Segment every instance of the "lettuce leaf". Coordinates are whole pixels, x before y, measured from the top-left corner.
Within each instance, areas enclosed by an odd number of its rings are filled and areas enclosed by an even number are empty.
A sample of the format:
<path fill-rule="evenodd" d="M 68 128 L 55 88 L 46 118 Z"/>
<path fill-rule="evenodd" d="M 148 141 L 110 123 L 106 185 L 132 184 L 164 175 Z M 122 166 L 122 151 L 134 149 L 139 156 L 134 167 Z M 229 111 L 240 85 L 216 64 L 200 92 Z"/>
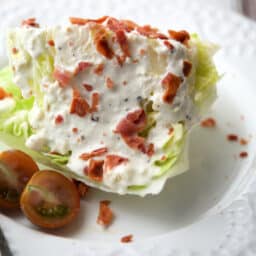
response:
<path fill-rule="evenodd" d="M 199 110 L 200 113 L 203 114 L 207 111 L 212 104 L 216 98 L 216 84 L 220 78 L 217 70 L 213 60 L 213 56 L 216 52 L 218 50 L 218 46 L 214 44 L 199 40 L 201 39 L 195 34 L 191 34 L 191 44 L 196 46 L 196 51 L 197 51 L 194 62 L 197 63 L 195 74 L 195 88 L 194 101 Z"/>
<path fill-rule="evenodd" d="M 173 132 L 170 137 L 167 141 L 163 146 L 163 149 L 166 154 L 165 157 L 167 157 L 163 160 L 157 160 L 155 161 L 155 165 L 159 167 L 160 171 L 156 174 L 154 175 L 154 179 L 158 178 L 165 174 L 167 171 L 171 171 L 171 169 L 179 159 L 180 156 L 183 150 L 186 137 L 186 133 L 183 124 L 177 124 L 173 125 Z"/>

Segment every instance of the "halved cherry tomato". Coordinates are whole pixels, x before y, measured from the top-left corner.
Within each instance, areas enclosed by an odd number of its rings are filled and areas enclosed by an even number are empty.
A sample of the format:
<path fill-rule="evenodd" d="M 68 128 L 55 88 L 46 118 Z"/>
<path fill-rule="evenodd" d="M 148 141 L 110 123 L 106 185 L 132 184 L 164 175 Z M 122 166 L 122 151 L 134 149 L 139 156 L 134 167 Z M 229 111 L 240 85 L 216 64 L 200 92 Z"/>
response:
<path fill-rule="evenodd" d="M 24 213 L 29 220 L 34 224 L 41 227 L 50 229 L 62 227 L 72 221 L 77 215 L 79 211 L 80 207 L 80 199 L 79 194 L 76 187 L 73 182 L 63 175 L 55 171 L 48 170 L 44 170 L 34 174 L 30 180 L 22 194 L 20 204 L 21 202 L 21 208 Z"/>
<path fill-rule="evenodd" d="M 40 171 L 37 165 L 30 156 L 18 150 L 9 150 L 7 151 L 0 152 L 0 208 L 5 209 L 12 209 L 19 208 L 19 204 L 20 196 L 25 186 L 29 180 L 35 172 Z"/>

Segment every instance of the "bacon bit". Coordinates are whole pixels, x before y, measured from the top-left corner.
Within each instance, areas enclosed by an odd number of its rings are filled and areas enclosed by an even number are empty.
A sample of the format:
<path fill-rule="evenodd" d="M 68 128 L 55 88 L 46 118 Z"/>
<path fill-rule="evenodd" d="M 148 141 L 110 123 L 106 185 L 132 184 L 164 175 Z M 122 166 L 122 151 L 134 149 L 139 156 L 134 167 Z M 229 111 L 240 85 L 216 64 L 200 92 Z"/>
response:
<path fill-rule="evenodd" d="M 146 54 L 146 50 L 144 49 L 140 49 L 140 55 L 143 56 Z"/>
<path fill-rule="evenodd" d="M 143 130 L 146 126 L 146 115 L 143 109 L 138 109 L 133 112 L 129 113 L 128 114 L 128 115 L 119 122 L 116 128 L 115 133 L 119 133 L 127 145 L 131 148 L 136 149 L 149 156 L 153 155 L 154 150 L 153 145 L 154 144 L 146 145 L 145 140 L 145 138 L 138 136 L 137 133 Z"/>
<path fill-rule="evenodd" d="M 127 85 L 127 81 L 123 81 L 123 85 L 126 86 Z"/>
<path fill-rule="evenodd" d="M 107 227 L 112 223 L 114 216 L 113 212 L 109 206 L 111 202 L 108 200 L 102 200 L 104 201 L 100 201 L 98 217 L 97 218 L 97 223 L 102 226 Z"/>
<path fill-rule="evenodd" d="M 169 104 L 171 104 L 172 103 L 178 89 L 182 81 L 181 82 L 181 78 L 171 73 L 168 73 L 164 78 L 162 81 L 162 85 L 165 90 L 163 97 L 163 101 Z"/>
<path fill-rule="evenodd" d="M 215 119 L 211 118 L 207 118 L 207 119 L 201 121 L 201 126 L 203 127 L 212 128 L 210 127 L 215 127 L 216 126 L 216 122 Z"/>
<path fill-rule="evenodd" d="M 40 26 L 38 25 L 40 24 L 36 23 L 36 19 L 34 18 L 28 18 L 30 19 L 23 20 L 21 24 L 23 26 L 29 26 L 38 28 Z"/>
<path fill-rule="evenodd" d="M 240 152 L 239 156 L 240 158 L 244 158 L 248 157 L 248 153 L 244 151 Z"/>
<path fill-rule="evenodd" d="M 57 115 L 55 119 L 55 123 L 56 125 L 60 124 L 64 121 L 63 116 L 59 115 Z"/>
<path fill-rule="evenodd" d="M 77 189 L 80 196 L 80 198 L 85 198 L 85 197 L 89 190 L 89 186 L 88 186 L 85 184 L 77 180 L 73 180 L 74 184 L 75 184 Z"/>
<path fill-rule="evenodd" d="M 130 20 L 120 20 L 120 22 L 124 27 L 124 29 L 128 32 L 130 32 L 134 30 L 138 27 L 138 26 L 139 25 L 134 22 Z"/>
<path fill-rule="evenodd" d="M 97 51 L 105 57 L 109 59 L 112 59 L 114 57 L 114 53 L 110 47 L 108 43 L 107 37 L 107 33 L 105 29 L 102 27 L 98 27 L 98 30 L 95 35 L 94 39 L 94 43 L 96 47 Z"/>
<path fill-rule="evenodd" d="M 180 42 L 181 43 L 185 45 L 188 45 L 188 42 L 190 38 L 190 36 L 188 32 L 184 30 L 179 31 L 169 30 L 168 31 L 170 38 Z"/>
<path fill-rule="evenodd" d="M 132 242 L 133 238 L 133 235 L 129 234 L 131 235 L 123 236 L 120 241 L 123 243 L 128 243 Z"/>
<path fill-rule="evenodd" d="M 90 112 L 90 107 L 86 100 L 85 99 L 81 97 L 80 92 L 74 89 L 73 90 L 73 98 L 70 109 L 70 113 L 72 114 L 76 114 L 81 117 L 87 116 L 85 115 Z"/>
<path fill-rule="evenodd" d="M 11 97 L 11 94 L 7 93 L 1 86 L 0 89 L 0 100 L 2 100 L 6 98 L 7 97 Z"/>
<path fill-rule="evenodd" d="M 89 178 L 98 182 L 101 182 L 103 178 L 103 168 L 104 160 L 98 160 L 90 159 L 89 166 L 87 170 Z"/>
<path fill-rule="evenodd" d="M 115 32 L 119 30 L 123 30 L 124 28 L 123 24 L 119 22 L 116 18 L 110 17 L 107 22 L 107 24 L 106 24 L 109 29 L 114 32 Z"/>
<path fill-rule="evenodd" d="M 78 64 L 78 68 L 77 66 L 74 73 L 76 76 L 78 73 L 82 72 L 86 69 L 92 66 L 92 63 L 88 62 L 81 62 Z"/>
<path fill-rule="evenodd" d="M 135 64 L 139 62 L 139 60 L 138 59 L 134 59 L 133 62 Z"/>
<path fill-rule="evenodd" d="M 73 133 L 77 133 L 78 132 L 78 128 L 74 127 L 73 129 L 72 127 L 72 131 Z"/>
<path fill-rule="evenodd" d="M 235 134 L 228 134 L 227 136 L 227 140 L 232 141 L 238 141 L 238 136 Z"/>
<path fill-rule="evenodd" d="M 137 27 L 137 32 L 144 36 L 151 38 L 167 39 L 169 38 L 165 35 L 160 33 L 158 33 L 158 29 L 157 28 L 153 28 L 149 25 L 147 25 L 143 26 Z"/>
<path fill-rule="evenodd" d="M 174 48 L 174 46 L 168 41 L 166 40 L 163 42 L 165 46 L 167 46 L 168 49 L 172 51 Z"/>
<path fill-rule="evenodd" d="M 104 64 L 102 63 L 100 64 L 98 64 L 94 70 L 94 73 L 98 75 L 102 75 L 104 68 Z"/>
<path fill-rule="evenodd" d="M 164 154 L 161 158 L 162 161 L 166 160 L 167 158 Z"/>
<path fill-rule="evenodd" d="M 154 154 L 155 150 L 154 149 L 154 144 L 152 143 L 150 143 L 146 151 L 146 154 L 150 157 Z"/>
<path fill-rule="evenodd" d="M 92 107 L 91 105 L 90 113 L 97 112 L 98 110 L 98 108 L 100 97 L 99 93 L 96 93 L 96 92 L 92 94 Z"/>
<path fill-rule="evenodd" d="M 192 68 L 192 63 L 186 60 L 183 62 L 183 72 L 184 76 L 187 76 L 185 77 L 189 76 L 190 73 Z"/>
<path fill-rule="evenodd" d="M 241 138 L 239 142 L 240 142 L 240 145 L 247 145 L 248 144 L 248 140 L 247 140 L 243 138 Z"/>
<path fill-rule="evenodd" d="M 84 160 L 88 160 L 93 157 L 100 156 L 108 152 L 108 149 L 105 147 L 103 147 L 98 149 L 91 151 L 93 152 L 88 153 L 84 153 L 79 156 L 80 159 Z"/>
<path fill-rule="evenodd" d="M 130 32 L 136 29 L 138 26 L 135 22 L 128 20 L 120 20 L 121 24 L 123 25 L 125 30 L 128 32 Z"/>
<path fill-rule="evenodd" d="M 18 49 L 14 47 L 13 49 L 12 47 L 12 52 L 13 54 L 17 54 L 18 53 Z"/>
<path fill-rule="evenodd" d="M 55 46 L 55 42 L 53 40 L 49 40 L 48 43 L 49 46 L 54 47 Z"/>
<path fill-rule="evenodd" d="M 168 132 L 168 135 L 172 135 L 173 131 L 174 133 L 174 129 L 175 128 L 171 127 Z"/>
<path fill-rule="evenodd" d="M 106 169 L 106 170 L 110 170 L 117 166 L 121 164 L 127 163 L 129 161 L 128 158 L 126 158 L 116 155 L 107 155 L 105 159 L 105 165 L 104 165 Z"/>
<path fill-rule="evenodd" d="M 124 61 L 125 63 L 126 57 L 127 56 L 123 55 L 121 56 L 117 55 L 116 56 L 117 61 L 120 66 L 123 66 Z"/>
<path fill-rule="evenodd" d="M 116 34 L 117 42 L 118 42 L 123 53 L 125 57 L 129 57 L 131 56 L 129 48 L 128 40 L 126 36 L 124 31 L 122 30 L 118 30 L 117 32 L 116 30 Z"/>
<path fill-rule="evenodd" d="M 128 115 L 119 122 L 116 128 L 116 130 L 115 132 L 120 134 L 124 136 L 130 136 L 135 134 L 138 132 L 142 131 L 146 126 L 146 115 L 143 109 L 139 109 L 132 112 L 128 113 Z"/>
<path fill-rule="evenodd" d="M 82 86 L 89 92 L 93 90 L 93 86 L 88 84 L 84 83 Z"/>
<path fill-rule="evenodd" d="M 72 24 L 77 25 L 85 25 L 89 22 L 99 23 L 99 24 L 104 22 L 108 17 L 109 16 L 105 16 L 101 17 L 97 19 L 87 19 L 75 17 L 70 17 L 69 19 Z"/>
<path fill-rule="evenodd" d="M 61 87 L 66 87 L 69 83 L 71 79 L 73 76 L 73 74 L 68 71 L 62 71 L 56 68 L 55 69 L 53 73 L 53 77 L 59 82 Z"/>
<path fill-rule="evenodd" d="M 114 84 L 113 80 L 109 77 L 107 77 L 106 81 L 106 85 L 108 89 L 113 89 L 114 85 Z"/>

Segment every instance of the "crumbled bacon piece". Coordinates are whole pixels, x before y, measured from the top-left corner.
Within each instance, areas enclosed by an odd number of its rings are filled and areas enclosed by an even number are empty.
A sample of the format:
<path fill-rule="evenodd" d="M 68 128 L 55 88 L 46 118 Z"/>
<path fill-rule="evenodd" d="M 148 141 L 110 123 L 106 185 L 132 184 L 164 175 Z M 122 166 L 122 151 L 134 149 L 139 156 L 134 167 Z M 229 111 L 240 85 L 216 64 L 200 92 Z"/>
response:
<path fill-rule="evenodd" d="M 244 158 L 248 157 L 248 153 L 244 151 L 242 151 L 243 152 L 240 152 L 239 156 L 241 157 L 239 158 Z"/>
<path fill-rule="evenodd" d="M 174 132 L 174 128 L 172 127 L 171 127 L 168 132 L 168 135 L 170 135 Z"/>
<path fill-rule="evenodd" d="M 130 32 L 136 29 L 138 26 L 135 22 L 128 20 L 120 20 L 120 22 L 123 26 L 126 31 L 129 32 Z"/>
<path fill-rule="evenodd" d="M 73 92 L 73 97 L 70 109 L 70 113 L 72 114 L 76 114 L 81 117 L 84 117 L 90 111 L 90 107 L 86 100 L 80 95 L 79 91 L 78 91 L 74 89 Z"/>
<path fill-rule="evenodd" d="M 240 142 L 240 145 L 247 145 L 248 143 L 248 141 L 246 139 L 242 138 L 241 138 L 239 142 Z"/>
<path fill-rule="evenodd" d="M 109 206 L 111 202 L 108 200 L 102 200 L 104 201 L 100 201 L 98 217 L 97 218 L 97 223 L 102 226 L 107 227 L 112 223 L 114 216 L 113 212 Z"/>
<path fill-rule="evenodd" d="M 146 149 L 146 154 L 150 157 L 154 154 L 155 150 L 154 149 L 154 144 L 152 143 L 151 142 L 148 146 L 147 151 Z"/>
<path fill-rule="evenodd" d="M 146 54 L 146 50 L 144 49 L 140 49 L 140 55 L 142 56 Z"/>
<path fill-rule="evenodd" d="M 128 40 L 126 36 L 124 31 L 122 30 L 118 30 L 117 32 L 116 30 L 116 35 L 117 41 L 119 44 L 122 51 L 124 55 L 124 56 L 129 57 L 131 56 L 129 48 Z"/>
<path fill-rule="evenodd" d="M 124 61 L 125 63 L 126 57 L 125 55 L 118 56 L 120 55 L 116 55 L 116 57 L 117 61 L 120 66 L 123 66 Z"/>
<path fill-rule="evenodd" d="M 169 104 L 171 104 L 173 101 L 176 95 L 177 91 L 179 88 L 182 81 L 181 78 L 169 72 L 164 78 L 162 81 L 162 85 L 165 90 L 163 97 L 163 101 Z"/>
<path fill-rule="evenodd" d="M 201 126 L 203 127 L 212 128 L 210 127 L 215 127 L 216 126 L 216 122 L 215 119 L 211 118 L 207 118 L 201 121 Z"/>
<path fill-rule="evenodd" d="M 96 149 L 89 153 L 84 153 L 79 156 L 80 159 L 84 160 L 88 160 L 93 157 L 100 156 L 106 153 L 107 153 L 108 149 L 105 147 L 100 148 Z"/>
<path fill-rule="evenodd" d="M 98 160 L 90 159 L 89 165 L 86 171 L 88 176 L 93 180 L 98 181 L 96 182 L 101 182 L 103 178 L 103 168 L 104 160 Z"/>
<path fill-rule="evenodd" d="M 108 18 L 108 16 L 105 16 L 101 17 L 97 19 L 87 19 L 75 17 L 70 17 L 69 19 L 72 24 L 77 25 L 85 25 L 89 22 L 102 23 Z"/>
<path fill-rule="evenodd" d="M 109 59 L 111 59 L 114 57 L 114 53 L 112 49 L 110 47 L 107 38 L 107 33 L 104 27 L 100 26 L 102 27 L 96 27 L 97 30 L 95 34 L 94 41 L 95 46 L 98 52 L 105 57 Z"/>
<path fill-rule="evenodd" d="M 89 190 L 89 186 L 88 186 L 85 184 L 77 180 L 73 180 L 75 184 L 77 189 L 80 196 L 80 198 L 84 198 L 88 192 Z"/>
<path fill-rule="evenodd" d="M 170 38 L 180 42 L 181 43 L 185 45 L 187 45 L 190 38 L 190 36 L 188 32 L 184 30 L 179 31 L 169 30 L 168 31 Z"/>
<path fill-rule="evenodd" d="M 174 48 L 174 46 L 168 41 L 166 40 L 163 42 L 165 46 L 167 46 L 168 49 L 172 51 Z"/>
<path fill-rule="evenodd" d="M 54 47 L 55 46 L 55 42 L 53 40 L 49 40 L 48 43 L 49 46 Z"/>
<path fill-rule="evenodd" d="M 13 54 L 17 54 L 18 53 L 18 49 L 14 47 L 13 49 L 12 47 L 12 52 Z"/>
<path fill-rule="evenodd" d="M 106 170 L 110 170 L 117 166 L 121 164 L 127 163 L 129 161 L 128 158 L 126 158 L 116 155 L 107 155 L 105 159 L 105 163 L 104 166 Z"/>
<path fill-rule="evenodd" d="M 129 113 L 128 114 L 128 115 L 119 122 L 116 128 L 115 133 L 119 133 L 127 145 L 131 148 L 136 149 L 149 156 L 151 156 L 154 152 L 154 145 L 152 144 L 146 145 L 145 138 L 138 136 L 138 133 L 143 130 L 146 126 L 146 115 L 143 109 L 138 109 L 133 112 Z"/>
<path fill-rule="evenodd" d="M 238 141 L 238 136 L 235 134 L 228 134 L 227 136 L 227 140 L 232 141 Z"/>
<path fill-rule="evenodd" d="M 114 32 L 118 31 L 119 30 L 123 30 L 124 28 L 123 24 L 118 20 L 115 18 L 111 17 L 107 20 L 107 24 L 106 24 L 108 28 Z"/>
<path fill-rule="evenodd" d="M 127 85 L 127 81 L 125 79 L 123 82 L 124 87 L 125 86 Z"/>
<path fill-rule="evenodd" d="M 92 63 L 88 62 L 79 62 L 79 63 L 75 70 L 74 74 L 76 75 L 81 72 L 82 72 L 86 69 L 92 66 Z"/>
<path fill-rule="evenodd" d="M 113 80 L 109 77 L 107 77 L 106 80 L 106 85 L 108 89 L 113 89 L 114 85 L 114 84 Z"/>
<path fill-rule="evenodd" d="M 132 112 L 128 113 L 128 115 L 119 122 L 116 128 L 116 133 L 120 133 L 121 135 L 128 136 L 133 135 L 143 130 L 146 126 L 146 115 L 143 109 L 139 109 Z"/>
<path fill-rule="evenodd" d="M 84 83 L 82 86 L 89 92 L 93 90 L 93 86 L 88 84 Z"/>
<path fill-rule="evenodd" d="M 183 62 L 183 72 L 184 76 L 187 76 L 185 77 L 189 76 L 190 73 L 192 69 L 192 63 L 186 60 Z"/>
<path fill-rule="evenodd" d="M 138 33 L 139 33 L 144 36 L 151 38 L 168 39 L 168 37 L 166 35 L 159 33 L 157 28 L 153 28 L 149 25 L 147 25 L 138 27 L 137 28 Z"/>
<path fill-rule="evenodd" d="M 26 26 L 37 27 L 37 28 L 40 26 L 38 25 L 40 24 L 36 23 L 36 19 L 34 18 L 28 18 L 30 19 L 23 20 L 21 24 L 22 26 Z"/>
<path fill-rule="evenodd" d="M 53 76 L 59 83 L 61 87 L 66 87 L 68 85 L 70 81 L 73 76 L 74 75 L 70 72 L 68 71 L 62 71 L 57 68 L 56 67 L 53 73 Z"/>
<path fill-rule="evenodd" d="M 78 128 L 74 127 L 73 129 L 72 127 L 72 131 L 73 133 L 77 133 L 78 132 Z"/>
<path fill-rule="evenodd" d="M 104 68 L 104 64 L 102 63 L 100 64 L 98 64 L 94 70 L 94 73 L 98 75 L 102 75 Z"/>
<path fill-rule="evenodd" d="M 62 115 L 57 115 L 55 119 L 55 123 L 56 125 L 61 124 L 64 120 Z"/>
<path fill-rule="evenodd" d="M 100 97 L 99 93 L 96 92 L 92 94 L 92 103 L 90 111 L 91 113 L 99 111 L 98 110 L 98 108 Z"/>
<path fill-rule="evenodd" d="M 128 243 L 132 242 L 133 238 L 133 235 L 130 234 L 130 235 L 123 236 L 121 239 L 121 242 L 124 243 Z"/>
<path fill-rule="evenodd" d="M 137 24 L 129 20 L 118 20 L 112 17 L 109 17 L 108 22 L 107 20 L 107 25 L 109 29 L 115 32 L 119 30 L 123 30 L 127 32 L 130 32 L 136 29 L 138 26 Z"/>
<path fill-rule="evenodd" d="M 2 100 L 7 97 L 10 97 L 12 95 L 8 93 L 1 87 L 0 88 L 0 100 Z"/>

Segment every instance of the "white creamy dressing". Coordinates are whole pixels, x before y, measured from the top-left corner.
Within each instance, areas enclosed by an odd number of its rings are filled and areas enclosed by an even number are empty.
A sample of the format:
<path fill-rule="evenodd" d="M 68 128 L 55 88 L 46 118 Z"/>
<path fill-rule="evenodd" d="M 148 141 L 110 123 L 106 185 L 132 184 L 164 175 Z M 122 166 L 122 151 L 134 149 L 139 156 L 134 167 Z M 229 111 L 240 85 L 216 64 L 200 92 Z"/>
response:
<path fill-rule="evenodd" d="M 192 50 L 173 40 L 168 40 L 175 48 L 172 52 L 163 44 L 163 40 L 157 39 L 150 39 L 141 35 L 136 32 L 126 33 L 132 58 L 127 58 L 123 66 L 118 65 L 116 59 L 107 59 L 96 50 L 90 30 L 88 25 L 83 26 L 69 25 L 49 29 L 33 28 L 19 28 L 11 31 L 9 35 L 18 50 L 19 58 L 10 54 L 11 64 L 15 69 L 14 76 L 14 81 L 21 89 L 24 97 L 30 96 L 34 89 L 29 86 L 29 82 L 33 77 L 33 70 L 37 58 L 42 54 L 54 55 L 54 67 L 73 72 L 80 62 L 90 62 L 94 64 L 72 79 L 70 85 L 64 88 L 60 87 L 59 83 L 48 77 L 44 78 L 40 81 L 40 89 L 43 93 L 43 108 L 35 104 L 29 115 L 30 123 L 34 130 L 34 134 L 27 141 L 27 146 L 36 150 L 40 150 L 47 145 L 52 151 L 64 154 L 72 152 L 67 166 L 74 172 L 80 175 L 85 175 L 83 171 L 88 162 L 79 158 L 80 154 L 104 147 L 108 148 L 108 154 L 115 154 L 130 159 L 127 163 L 122 164 L 109 171 L 105 172 L 102 183 L 112 191 L 124 193 L 130 185 L 147 185 L 159 170 L 153 163 L 164 155 L 162 148 L 163 144 L 168 140 L 168 132 L 173 124 L 182 121 L 186 124 L 191 124 L 196 117 L 194 111 L 189 88 L 193 82 L 193 78 L 185 78 L 182 72 L 184 60 L 192 60 Z M 147 144 L 154 143 L 155 154 L 151 157 L 129 147 L 118 134 L 113 132 L 118 124 L 127 114 L 140 108 L 138 97 L 152 101 L 155 113 L 156 126 L 152 128 L 147 139 Z M 70 114 L 70 108 L 73 92 L 72 87 L 77 88 L 91 106 L 91 94 L 97 91 L 100 95 L 100 100 L 98 112 L 81 117 L 75 114 Z M 166 104 L 162 99 L 164 91 L 161 82 L 168 72 L 172 73 L 184 79 L 172 104 Z M 93 71 L 98 64 L 104 64 L 104 69 L 102 75 L 97 75 Z M 108 89 L 106 85 L 107 76 L 114 82 L 114 89 Z M 121 53 L 120 46 L 110 40 L 113 51 Z M 84 89 L 83 83 L 93 85 L 93 91 L 89 92 Z M 55 124 L 56 115 L 61 115 L 64 121 L 60 124 Z M 51 38 L 54 42 L 56 47 L 50 47 L 47 42 Z M 141 57 L 140 53 L 142 48 L 147 53 Z M 79 132 L 73 133 L 72 128 L 77 128 Z M 104 159 L 103 155 L 94 159 Z"/>

